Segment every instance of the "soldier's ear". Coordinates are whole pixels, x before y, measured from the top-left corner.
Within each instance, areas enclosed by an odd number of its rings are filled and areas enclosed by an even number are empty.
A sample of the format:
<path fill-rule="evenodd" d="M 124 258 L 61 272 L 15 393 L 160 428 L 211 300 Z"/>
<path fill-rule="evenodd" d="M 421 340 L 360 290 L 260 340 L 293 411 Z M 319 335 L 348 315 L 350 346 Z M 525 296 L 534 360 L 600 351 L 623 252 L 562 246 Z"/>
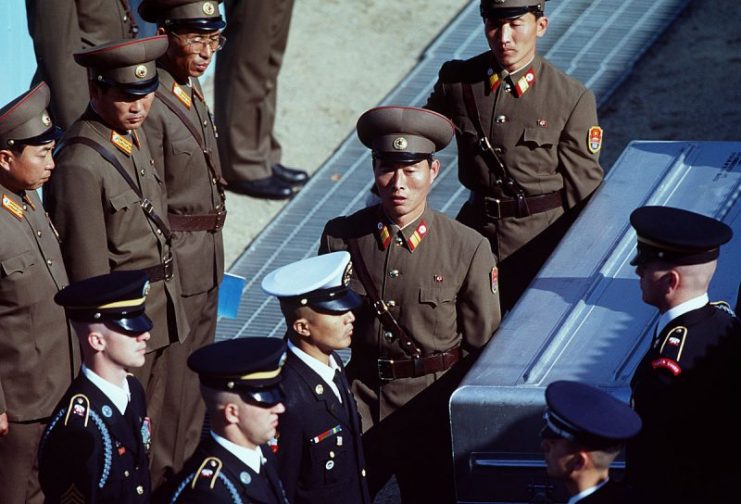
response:
<path fill-rule="evenodd" d="M 293 331 L 297 334 L 302 337 L 307 337 L 310 335 L 309 322 L 305 317 L 300 317 L 293 321 L 292 327 Z"/>
<path fill-rule="evenodd" d="M 105 350 L 106 346 L 106 342 L 105 338 L 101 332 L 97 331 L 90 331 L 87 336 L 87 341 L 89 346 L 94 350 L 98 352 Z"/>
<path fill-rule="evenodd" d="M 536 19 L 536 36 L 540 38 L 544 36 L 548 27 L 549 21 L 547 16 L 543 15 Z"/>
<path fill-rule="evenodd" d="M 14 154 L 9 150 L 4 149 L 0 151 L 0 167 L 5 171 L 10 171 L 10 167 L 14 159 Z"/>
<path fill-rule="evenodd" d="M 222 411 L 221 409 L 226 424 L 239 424 L 239 409 L 238 405 L 232 402 L 227 402 Z"/>
<path fill-rule="evenodd" d="M 430 168 L 432 175 L 432 180 L 434 180 L 438 174 L 440 170 L 440 166 L 441 166 L 439 161 L 437 158 L 433 158 L 431 162 L 430 163 Z"/>

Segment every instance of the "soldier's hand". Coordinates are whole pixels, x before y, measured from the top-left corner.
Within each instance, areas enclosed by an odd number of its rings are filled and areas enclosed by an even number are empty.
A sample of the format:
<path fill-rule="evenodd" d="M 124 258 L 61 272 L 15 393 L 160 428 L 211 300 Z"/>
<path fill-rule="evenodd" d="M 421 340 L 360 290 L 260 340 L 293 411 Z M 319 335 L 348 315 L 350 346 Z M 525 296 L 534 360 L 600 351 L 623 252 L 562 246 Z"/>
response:
<path fill-rule="evenodd" d="M 3 413 L 1 414 L 0 415 L 0 437 L 3 437 L 7 435 L 9 431 L 9 425 L 8 420 L 7 413 Z"/>

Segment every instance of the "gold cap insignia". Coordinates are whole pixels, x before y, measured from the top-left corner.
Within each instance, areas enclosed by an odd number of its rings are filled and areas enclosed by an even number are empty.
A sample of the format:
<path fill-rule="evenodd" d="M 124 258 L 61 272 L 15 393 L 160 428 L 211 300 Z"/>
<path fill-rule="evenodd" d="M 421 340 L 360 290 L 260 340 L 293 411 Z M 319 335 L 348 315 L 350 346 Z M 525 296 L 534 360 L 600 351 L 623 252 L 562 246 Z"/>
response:
<path fill-rule="evenodd" d="M 134 73 L 137 78 L 142 79 L 146 77 L 148 73 L 148 68 L 144 65 L 138 65 L 135 69 Z"/>
<path fill-rule="evenodd" d="M 202 9 L 204 14 L 208 16 L 212 16 L 215 12 L 215 8 L 212 2 L 211 2 L 206 1 L 203 5 Z"/>
<path fill-rule="evenodd" d="M 408 147 L 408 142 L 406 138 L 402 137 L 398 137 L 393 141 L 393 145 L 394 149 L 399 150 L 404 150 Z"/>
<path fill-rule="evenodd" d="M 49 115 L 45 110 L 42 115 L 41 120 L 44 126 L 49 127 L 51 124 L 51 120 Z"/>

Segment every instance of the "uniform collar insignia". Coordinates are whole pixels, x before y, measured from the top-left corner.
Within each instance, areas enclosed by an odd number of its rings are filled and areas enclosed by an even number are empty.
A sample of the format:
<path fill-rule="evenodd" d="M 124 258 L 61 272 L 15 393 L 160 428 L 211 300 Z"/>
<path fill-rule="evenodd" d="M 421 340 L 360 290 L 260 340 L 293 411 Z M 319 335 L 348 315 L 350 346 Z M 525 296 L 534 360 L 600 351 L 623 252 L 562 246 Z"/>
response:
<path fill-rule="evenodd" d="M 410 251 L 413 252 L 419 245 L 427 234 L 429 229 L 424 219 L 421 219 L 418 224 L 408 236 L 402 230 L 402 233 L 406 239 L 406 243 Z"/>
<path fill-rule="evenodd" d="M 2 207 L 12 214 L 15 217 L 22 222 L 24 215 L 24 211 L 22 206 L 12 199 L 7 195 L 3 193 L 2 196 Z"/>
<path fill-rule="evenodd" d="M 383 221 L 379 220 L 376 226 L 376 237 L 381 248 L 381 250 L 386 250 L 391 242 L 391 234 L 389 228 L 385 225 Z"/>
<path fill-rule="evenodd" d="M 133 143 L 129 139 L 113 130 L 111 130 L 111 135 L 110 139 L 111 143 L 127 156 L 131 156 L 133 149 Z"/>
<path fill-rule="evenodd" d="M 201 102 L 205 102 L 205 98 L 201 92 L 196 84 L 194 84 L 192 78 L 191 80 L 191 86 L 194 94 Z"/>
<path fill-rule="evenodd" d="M 524 94 L 535 84 L 536 80 L 536 74 L 535 69 L 531 67 L 518 79 L 516 81 L 514 88 L 514 94 L 519 98 Z"/>
<path fill-rule="evenodd" d="M 192 105 L 192 99 L 189 93 L 185 91 L 182 87 L 175 82 L 173 82 L 172 87 L 172 92 L 179 101 L 188 109 L 190 109 Z"/>

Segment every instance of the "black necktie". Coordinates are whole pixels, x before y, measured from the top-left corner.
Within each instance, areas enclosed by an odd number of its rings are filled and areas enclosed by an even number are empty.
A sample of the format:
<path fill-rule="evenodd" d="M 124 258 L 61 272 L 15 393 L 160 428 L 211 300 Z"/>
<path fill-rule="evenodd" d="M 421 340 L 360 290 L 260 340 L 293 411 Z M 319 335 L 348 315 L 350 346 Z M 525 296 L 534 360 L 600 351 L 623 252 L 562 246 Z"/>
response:
<path fill-rule="evenodd" d="M 346 383 L 342 374 L 339 369 L 335 369 L 335 374 L 333 380 L 338 389 L 345 412 L 349 420 L 350 416 L 349 396 Z"/>

